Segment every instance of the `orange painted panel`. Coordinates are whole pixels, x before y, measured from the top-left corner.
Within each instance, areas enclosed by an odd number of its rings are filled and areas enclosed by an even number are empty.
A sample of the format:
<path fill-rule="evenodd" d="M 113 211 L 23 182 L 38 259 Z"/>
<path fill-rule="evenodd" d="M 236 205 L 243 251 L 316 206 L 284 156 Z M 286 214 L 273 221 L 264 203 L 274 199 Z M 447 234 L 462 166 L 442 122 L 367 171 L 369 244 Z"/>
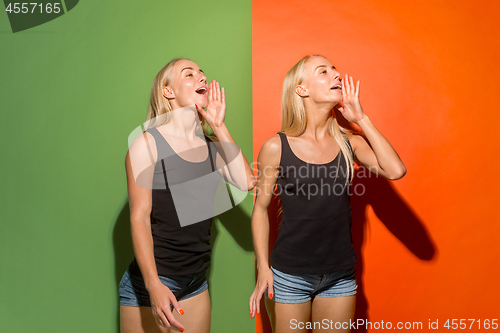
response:
<path fill-rule="evenodd" d="M 422 322 L 425 331 L 429 322 L 439 320 L 440 331 L 447 319 L 499 319 L 500 313 L 496 300 L 500 297 L 498 284 L 500 245 L 497 239 L 500 232 L 500 219 L 496 210 L 500 205 L 496 188 L 500 183 L 498 172 L 494 168 L 499 164 L 500 86 L 500 38 L 500 1 L 467 2 L 422 0 L 417 2 L 380 0 L 322 1 L 253 1 L 253 112 L 254 156 L 256 160 L 262 143 L 279 130 L 281 121 L 280 100 L 282 82 L 287 71 L 306 54 L 321 54 L 327 57 L 341 73 L 348 73 L 361 81 L 361 103 L 367 115 L 397 150 L 408 170 L 405 178 L 394 182 L 372 178 L 357 178 L 354 183 L 362 184 L 366 191 L 361 195 L 352 197 L 353 219 L 353 237 L 358 256 L 358 302 L 356 317 L 376 322 Z M 265 312 L 257 322 L 257 332 L 270 332 Z M 478 322 L 470 331 L 478 331 Z"/>

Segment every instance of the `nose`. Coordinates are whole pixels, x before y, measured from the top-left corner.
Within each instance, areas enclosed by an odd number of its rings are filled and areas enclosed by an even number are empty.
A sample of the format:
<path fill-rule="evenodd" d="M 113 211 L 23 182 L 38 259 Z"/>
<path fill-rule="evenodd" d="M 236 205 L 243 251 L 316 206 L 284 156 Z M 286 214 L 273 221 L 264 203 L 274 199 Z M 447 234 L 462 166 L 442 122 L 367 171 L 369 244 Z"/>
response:
<path fill-rule="evenodd" d="M 205 75 L 203 74 L 205 73 L 201 73 L 201 75 L 200 82 L 205 83 L 207 83 L 207 79 Z"/>
<path fill-rule="evenodd" d="M 340 82 L 341 81 L 340 74 L 341 73 L 335 72 L 334 73 L 334 78 L 332 79 L 337 80 L 337 78 Z"/>

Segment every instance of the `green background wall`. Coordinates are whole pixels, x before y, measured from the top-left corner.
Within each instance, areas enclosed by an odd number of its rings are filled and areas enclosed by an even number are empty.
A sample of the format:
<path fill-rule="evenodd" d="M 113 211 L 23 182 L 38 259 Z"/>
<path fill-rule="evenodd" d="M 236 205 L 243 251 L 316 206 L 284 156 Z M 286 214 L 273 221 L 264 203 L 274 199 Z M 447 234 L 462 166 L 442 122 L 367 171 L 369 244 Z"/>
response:
<path fill-rule="evenodd" d="M 227 102 L 226 124 L 248 159 L 252 161 L 251 91 L 251 1 L 107 1 L 83 0 L 67 14 L 37 27 L 13 34 L 6 13 L 0 13 L 0 52 L 1 158 L 0 307 L 0 332 L 118 332 L 118 304 L 117 285 L 132 256 L 124 163 L 128 134 L 145 120 L 150 87 L 157 72 L 173 57 L 187 57 L 198 63 L 210 80 L 215 77 L 226 88 Z M 214 251 L 209 280 L 212 303 L 212 332 L 255 332 L 254 323 L 248 318 L 248 298 L 253 289 L 254 271 L 250 229 L 251 195 L 242 204 L 221 216 L 213 225 Z"/>

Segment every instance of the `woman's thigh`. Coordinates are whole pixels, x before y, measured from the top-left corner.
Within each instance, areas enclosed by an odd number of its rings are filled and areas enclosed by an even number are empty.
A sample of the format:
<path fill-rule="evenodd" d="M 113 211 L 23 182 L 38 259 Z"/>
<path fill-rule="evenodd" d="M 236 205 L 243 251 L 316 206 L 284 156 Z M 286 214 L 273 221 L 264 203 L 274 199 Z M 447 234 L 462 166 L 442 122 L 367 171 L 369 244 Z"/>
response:
<path fill-rule="evenodd" d="M 143 307 L 120 305 L 120 332 L 123 333 L 170 333 L 169 329 L 158 326 L 154 319 L 151 307 Z"/>
<path fill-rule="evenodd" d="M 177 320 L 184 325 L 186 332 L 193 332 L 206 333 L 210 332 L 211 320 L 211 307 L 208 289 L 197 295 L 181 301 L 178 303 L 185 313 L 182 316 L 175 312 L 174 315 Z"/>
<path fill-rule="evenodd" d="M 284 333 L 288 332 L 301 333 L 307 333 L 306 325 L 309 320 L 311 312 L 311 303 L 310 301 L 302 303 L 279 303 L 266 298 L 266 307 L 271 324 L 274 333 Z"/>
<path fill-rule="evenodd" d="M 210 332 L 211 318 L 211 311 L 210 300 L 208 290 L 206 290 L 197 295 L 184 300 L 179 301 L 179 304 L 184 311 L 184 315 L 180 315 L 174 311 L 174 316 L 185 328 L 187 332 L 195 332 L 206 333 Z M 121 333 L 171 333 L 170 329 L 158 326 L 153 316 L 151 307 L 140 307 L 120 305 L 120 311 Z"/>
<path fill-rule="evenodd" d="M 321 323 L 319 330 L 313 330 L 313 332 L 350 332 L 350 324 L 354 317 L 356 295 L 350 295 L 352 296 L 332 297 L 315 297 L 312 303 L 312 322 Z"/>

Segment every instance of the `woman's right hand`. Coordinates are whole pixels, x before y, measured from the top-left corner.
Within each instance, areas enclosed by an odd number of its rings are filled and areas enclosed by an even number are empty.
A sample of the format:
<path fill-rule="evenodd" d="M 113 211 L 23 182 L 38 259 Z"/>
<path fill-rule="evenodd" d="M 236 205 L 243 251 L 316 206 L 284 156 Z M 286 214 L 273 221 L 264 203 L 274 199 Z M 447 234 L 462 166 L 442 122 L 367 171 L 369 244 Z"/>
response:
<path fill-rule="evenodd" d="M 160 282 L 148 289 L 150 297 L 153 315 L 158 325 L 162 327 L 166 327 L 176 331 L 184 332 L 185 327 L 174 318 L 172 311 L 171 306 L 180 314 L 183 316 L 184 312 L 179 305 L 174 295 L 168 287 L 167 287 Z"/>
<path fill-rule="evenodd" d="M 255 289 L 250 298 L 249 302 L 249 306 L 251 319 L 255 317 L 256 312 L 260 314 L 260 302 L 263 295 L 267 288 L 270 299 L 273 297 L 273 274 L 269 266 L 258 270 L 258 277 Z"/>

